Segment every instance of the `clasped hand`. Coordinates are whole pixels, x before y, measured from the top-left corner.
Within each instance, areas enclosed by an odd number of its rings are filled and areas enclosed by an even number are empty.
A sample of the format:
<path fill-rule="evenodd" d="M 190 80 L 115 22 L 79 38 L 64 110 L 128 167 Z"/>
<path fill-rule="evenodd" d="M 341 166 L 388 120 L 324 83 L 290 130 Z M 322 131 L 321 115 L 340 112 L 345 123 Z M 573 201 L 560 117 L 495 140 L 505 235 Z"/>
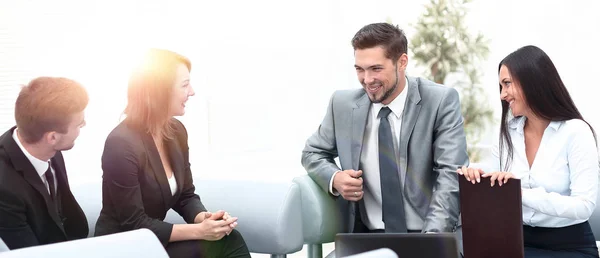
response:
<path fill-rule="evenodd" d="M 362 171 L 360 170 L 357 171 L 353 170 L 344 170 L 336 173 L 333 180 L 333 187 L 336 191 L 340 193 L 345 200 L 352 201 L 357 201 L 363 198 L 363 186 Z"/>
<path fill-rule="evenodd" d="M 230 234 L 233 229 L 237 226 L 237 222 L 238 218 L 230 216 L 227 212 L 220 210 L 214 213 L 208 212 L 201 212 L 196 218 L 195 222 L 199 224 L 200 228 L 199 232 L 200 231 L 202 235 L 202 239 L 213 241 L 219 240 L 225 236 Z"/>

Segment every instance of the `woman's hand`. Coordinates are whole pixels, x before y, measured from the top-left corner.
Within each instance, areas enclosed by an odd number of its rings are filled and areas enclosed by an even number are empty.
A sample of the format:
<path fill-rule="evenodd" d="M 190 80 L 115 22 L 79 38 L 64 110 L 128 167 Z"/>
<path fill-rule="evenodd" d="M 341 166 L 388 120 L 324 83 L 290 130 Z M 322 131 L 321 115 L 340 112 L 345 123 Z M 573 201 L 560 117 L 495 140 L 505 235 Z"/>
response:
<path fill-rule="evenodd" d="M 211 241 L 216 241 L 222 239 L 226 235 L 228 235 L 237 224 L 237 218 L 230 216 L 223 211 L 219 211 L 214 213 L 209 217 L 204 219 L 201 223 L 198 224 L 198 235 L 200 239 Z"/>
<path fill-rule="evenodd" d="M 194 222 L 196 224 L 198 224 L 205 220 L 207 218 L 211 217 L 212 215 L 212 213 L 207 211 L 203 211 L 205 212 L 201 212 L 195 217 Z"/>
<path fill-rule="evenodd" d="M 225 212 L 223 216 L 223 220 L 228 220 L 232 218 L 228 212 Z M 237 226 L 237 221 L 230 223 L 230 226 L 232 230 Z M 228 236 L 231 231 L 227 233 Z"/>
<path fill-rule="evenodd" d="M 463 175 L 464 175 L 466 179 L 474 184 L 477 182 L 478 183 L 480 182 L 481 174 L 482 176 L 485 172 L 482 170 L 478 168 L 468 168 L 464 166 L 463 167 L 458 169 L 457 172 L 458 174 Z"/>
<path fill-rule="evenodd" d="M 490 177 L 491 184 L 492 188 L 495 184 L 496 179 L 498 181 L 498 185 L 501 186 L 504 184 L 506 184 L 510 178 L 517 178 L 510 172 L 490 172 L 492 173 L 487 173 L 482 176 L 483 177 Z"/>

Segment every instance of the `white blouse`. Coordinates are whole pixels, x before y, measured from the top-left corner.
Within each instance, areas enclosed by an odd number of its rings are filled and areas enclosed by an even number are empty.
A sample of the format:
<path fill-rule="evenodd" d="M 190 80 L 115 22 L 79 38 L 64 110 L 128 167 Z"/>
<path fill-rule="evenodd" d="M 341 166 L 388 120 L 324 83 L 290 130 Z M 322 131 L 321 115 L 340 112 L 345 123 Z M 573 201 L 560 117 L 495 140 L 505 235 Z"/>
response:
<path fill-rule="evenodd" d="M 168 181 L 172 195 L 173 197 L 177 191 L 177 186 L 176 179 L 174 174 L 172 174 L 171 178 L 168 178 Z"/>
<path fill-rule="evenodd" d="M 584 222 L 588 220 L 595 208 L 599 182 L 600 166 L 597 146 L 590 127 L 583 120 L 575 119 L 564 121 L 552 121 L 545 130 L 537 153 L 530 169 L 526 154 L 524 134 L 525 117 L 516 117 L 509 122 L 509 132 L 513 145 L 513 158 L 509 171 L 521 180 L 522 191 L 523 221 L 525 225 L 544 227 L 563 227 Z M 492 153 L 481 162 L 480 167 L 486 172 L 500 171 L 499 145 L 495 144 Z M 507 151 L 505 147 L 503 154 L 503 169 L 506 163 Z"/>

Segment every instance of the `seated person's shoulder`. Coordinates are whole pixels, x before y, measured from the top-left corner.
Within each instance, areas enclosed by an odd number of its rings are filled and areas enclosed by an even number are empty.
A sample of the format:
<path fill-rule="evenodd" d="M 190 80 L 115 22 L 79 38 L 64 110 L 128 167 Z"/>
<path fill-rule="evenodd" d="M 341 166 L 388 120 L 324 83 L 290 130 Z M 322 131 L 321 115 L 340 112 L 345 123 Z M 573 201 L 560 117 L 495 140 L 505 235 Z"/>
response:
<path fill-rule="evenodd" d="M 0 195 L 6 194 L 7 192 L 14 193 L 20 193 L 23 189 L 23 185 L 27 183 L 23 177 L 21 172 L 15 170 L 15 168 L 9 156 L 8 150 L 4 146 L 0 146 Z"/>
<path fill-rule="evenodd" d="M 25 182 L 23 178 L 10 166 L 3 160 L 0 160 L 0 198 L 6 200 L 10 200 L 13 202 L 19 200 L 23 194 L 24 187 L 23 186 Z"/>
<path fill-rule="evenodd" d="M 112 149 L 117 151 L 121 151 L 125 149 L 130 149 L 142 144 L 142 133 L 138 130 L 136 130 L 129 126 L 124 122 L 122 122 L 110 132 L 106 139 L 105 144 L 105 149 L 107 148 Z"/>
<path fill-rule="evenodd" d="M 580 119 L 571 119 L 563 122 L 562 128 L 564 132 L 568 133 L 573 136 L 576 136 L 580 134 L 587 135 L 591 135 L 591 131 L 590 127 L 587 123 Z"/>
<path fill-rule="evenodd" d="M 181 134 L 187 135 L 187 130 L 184 124 L 179 120 L 175 118 L 171 118 L 171 122 L 173 126 L 174 132 L 174 133 L 178 135 Z"/>
<path fill-rule="evenodd" d="M 126 121 L 123 121 L 117 125 L 109 134 L 107 138 L 122 138 L 130 136 L 134 136 L 138 135 L 140 130 L 137 130 L 128 124 Z"/>
<path fill-rule="evenodd" d="M 5 150 L 1 148 L 0 149 L 0 187 L 2 186 L 9 185 L 7 180 L 9 180 L 16 175 L 16 172 L 13 166 L 11 165 L 10 160 L 6 154 Z"/>

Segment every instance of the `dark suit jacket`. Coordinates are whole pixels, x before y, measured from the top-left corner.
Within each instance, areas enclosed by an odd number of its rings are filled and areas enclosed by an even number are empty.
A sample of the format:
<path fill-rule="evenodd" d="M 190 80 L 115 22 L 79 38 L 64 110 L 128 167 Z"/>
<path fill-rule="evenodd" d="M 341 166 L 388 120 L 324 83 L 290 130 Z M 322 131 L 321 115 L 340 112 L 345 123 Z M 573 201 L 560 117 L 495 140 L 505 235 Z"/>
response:
<path fill-rule="evenodd" d="M 195 192 L 190 168 L 187 138 L 187 131 L 180 121 L 173 119 L 175 138 L 165 142 L 178 189 L 177 193 L 172 196 L 166 175 L 157 149 L 151 135 L 142 130 L 133 127 L 124 122 L 118 125 L 108 136 L 102 157 L 103 181 L 102 193 L 103 197 L 103 206 L 95 228 L 96 235 L 103 235 L 143 228 L 147 228 L 155 233 L 165 247 L 168 243 L 173 225 L 163 221 L 168 210 L 172 208 L 183 217 L 186 222 L 192 223 L 197 214 L 206 210 L 199 197 Z"/>
<path fill-rule="evenodd" d="M 0 237 L 7 245 L 11 249 L 54 243 L 83 238 L 87 237 L 89 231 L 86 217 L 70 190 L 64 162 L 61 152 L 56 153 L 51 162 L 56 174 L 58 194 L 62 208 L 62 215 L 58 213 L 49 195 L 46 187 L 33 166 L 14 140 L 12 136 L 15 126 L 0 136 Z"/>

